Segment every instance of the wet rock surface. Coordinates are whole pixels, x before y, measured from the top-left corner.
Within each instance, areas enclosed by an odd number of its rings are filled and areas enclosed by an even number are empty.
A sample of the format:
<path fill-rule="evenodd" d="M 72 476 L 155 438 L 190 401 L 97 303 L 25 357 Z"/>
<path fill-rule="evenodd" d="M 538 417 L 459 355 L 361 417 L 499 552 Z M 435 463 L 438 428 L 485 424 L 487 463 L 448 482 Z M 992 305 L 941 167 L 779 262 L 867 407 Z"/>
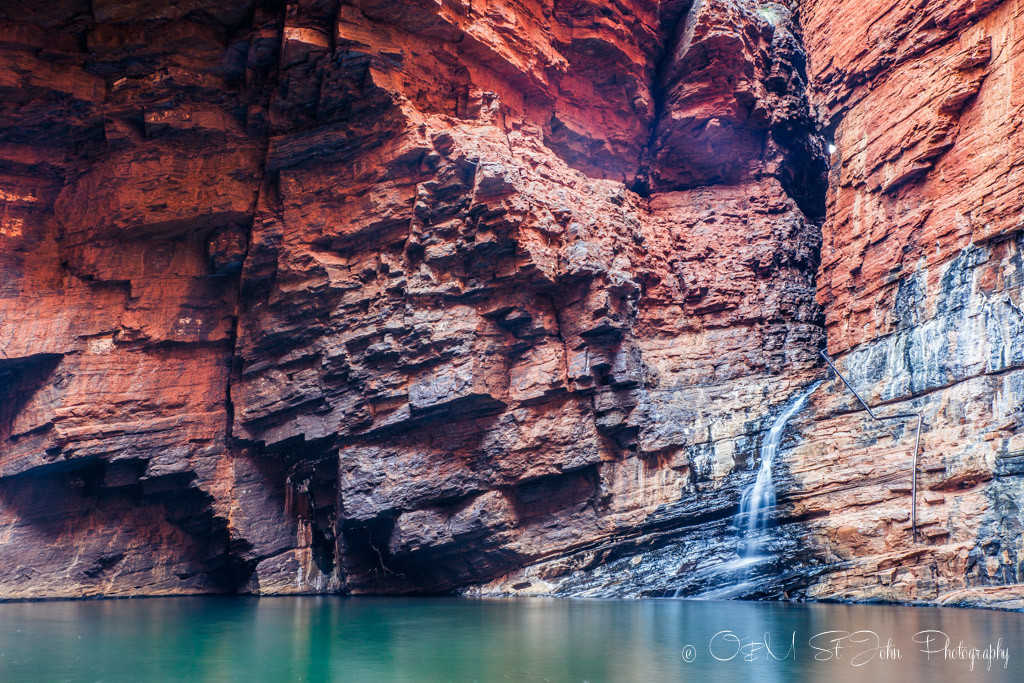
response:
<path fill-rule="evenodd" d="M 1012 1 L 989 9 L 909 8 L 915 20 L 891 28 L 908 47 L 867 55 L 845 50 L 826 19 L 843 3 L 708 2 L 375 2 L 222 3 L 12 4 L 0 9 L 0 218 L 0 598 L 191 593 L 443 592 L 640 596 L 695 595 L 730 580 L 740 596 L 983 602 L 1019 582 L 1021 408 L 1024 398 L 1018 121 L 1021 91 L 1012 81 L 1022 14 Z M 824 374 L 816 355 L 826 336 L 840 366 L 873 403 L 926 415 L 918 513 L 924 544 L 909 540 L 908 444 L 865 420 L 837 380 L 822 385 L 786 432 L 774 471 L 778 497 L 763 561 L 739 567 L 735 516 L 741 491 L 755 478 L 761 441 L 787 399 Z M 877 129 L 880 112 L 905 111 L 895 125 Z"/>

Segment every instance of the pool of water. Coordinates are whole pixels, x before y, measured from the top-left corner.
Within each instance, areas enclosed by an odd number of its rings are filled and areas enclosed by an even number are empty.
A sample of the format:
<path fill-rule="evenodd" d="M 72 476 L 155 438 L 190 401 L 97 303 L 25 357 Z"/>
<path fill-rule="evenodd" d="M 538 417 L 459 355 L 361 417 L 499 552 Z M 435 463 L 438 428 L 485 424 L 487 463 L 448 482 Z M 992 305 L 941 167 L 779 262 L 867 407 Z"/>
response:
<path fill-rule="evenodd" d="M 671 600 L 619 601 L 524 599 L 341 598 L 333 597 L 261 598 L 210 597 L 0 604 L 0 681 L 293 681 L 798 681 L 860 682 L 1024 681 L 1024 614 L 993 611 L 898 607 Z"/>

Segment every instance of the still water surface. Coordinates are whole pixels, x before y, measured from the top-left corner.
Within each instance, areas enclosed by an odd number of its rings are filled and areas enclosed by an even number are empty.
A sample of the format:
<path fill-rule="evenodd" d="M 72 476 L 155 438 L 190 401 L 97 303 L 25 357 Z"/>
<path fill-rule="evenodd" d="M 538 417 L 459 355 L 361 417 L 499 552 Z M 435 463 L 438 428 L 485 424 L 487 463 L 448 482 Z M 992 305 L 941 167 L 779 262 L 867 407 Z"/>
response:
<path fill-rule="evenodd" d="M 796 681 L 861 682 L 1024 681 L 1024 614 L 991 611 L 877 606 L 801 605 L 723 601 L 648 600 L 644 601 L 411 599 L 310 597 L 250 599 L 226 597 L 0 604 L 0 681 L 406 681 L 756 681 L 765 683 Z"/>

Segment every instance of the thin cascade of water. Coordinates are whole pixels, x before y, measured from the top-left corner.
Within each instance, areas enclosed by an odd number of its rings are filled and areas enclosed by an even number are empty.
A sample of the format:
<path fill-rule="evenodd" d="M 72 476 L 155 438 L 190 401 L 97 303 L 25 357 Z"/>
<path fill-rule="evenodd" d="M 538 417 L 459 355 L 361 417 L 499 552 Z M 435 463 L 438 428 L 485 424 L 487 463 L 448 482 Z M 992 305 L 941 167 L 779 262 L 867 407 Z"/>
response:
<path fill-rule="evenodd" d="M 776 418 L 762 443 L 760 451 L 761 461 L 755 481 L 744 489 L 741 497 L 740 508 L 737 518 L 737 527 L 743 530 L 746 542 L 745 555 L 749 557 L 758 551 L 758 537 L 767 529 L 770 511 L 775 504 L 776 496 L 773 475 L 773 467 L 787 423 L 805 406 L 808 399 L 821 383 L 820 381 L 812 384 L 790 401 Z"/>
<path fill-rule="evenodd" d="M 763 578 L 771 571 L 773 556 L 762 551 L 761 545 L 769 525 L 771 510 L 777 501 L 773 473 L 774 464 L 788 423 L 805 407 L 811 395 L 821 385 L 819 381 L 809 386 L 788 401 L 773 422 L 761 445 L 760 452 L 761 461 L 755 480 L 744 489 L 735 522 L 738 538 L 737 558 L 708 567 L 701 582 L 709 587 L 693 596 L 699 599 L 724 599 L 735 598 L 756 587 Z M 679 597 L 682 589 L 677 589 L 672 597 Z"/>

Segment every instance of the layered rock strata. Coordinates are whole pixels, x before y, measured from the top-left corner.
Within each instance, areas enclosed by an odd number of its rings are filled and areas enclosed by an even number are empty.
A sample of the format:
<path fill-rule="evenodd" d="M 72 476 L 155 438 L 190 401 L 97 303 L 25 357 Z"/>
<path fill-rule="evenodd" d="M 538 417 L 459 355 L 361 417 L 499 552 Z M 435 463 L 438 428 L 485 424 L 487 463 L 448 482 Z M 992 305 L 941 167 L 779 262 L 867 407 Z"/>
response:
<path fill-rule="evenodd" d="M 875 422 L 834 377 L 792 422 L 793 437 L 775 476 L 783 492 L 769 561 L 756 570 L 729 571 L 737 556 L 719 540 L 697 533 L 690 539 L 615 560 L 600 568 L 561 576 L 543 590 L 564 595 L 656 595 L 666 573 L 680 576 L 670 594 L 704 593 L 724 582 L 738 595 L 1024 607 L 1021 516 L 1024 451 L 1024 261 L 1024 155 L 1024 91 L 1019 78 L 1024 61 L 1024 5 L 1018 2 L 951 3 L 850 3 L 810 0 L 799 5 L 813 106 L 832 155 L 816 298 L 824 311 L 827 347 L 848 379 L 880 414 L 920 413 L 923 425 L 918 471 L 917 540 L 911 534 L 911 472 L 915 421 Z M 506 592 L 528 581 L 545 581 L 549 569 L 541 563 L 484 586 L 483 592 Z M 795 573 L 805 582 L 794 590 L 787 582 Z"/>
<path fill-rule="evenodd" d="M 921 543 L 906 543 L 907 507 L 906 474 L 897 482 L 883 482 L 887 472 L 906 471 L 908 458 L 883 455 L 897 445 L 889 438 L 875 462 L 846 457 L 843 451 L 868 454 L 854 445 L 867 434 L 883 434 L 844 409 L 827 407 L 792 457 L 798 462 L 817 450 L 831 467 L 835 488 L 856 487 L 859 504 L 838 511 L 826 502 L 797 504 L 832 508 L 813 533 L 827 542 L 843 568 L 812 588 L 810 595 L 842 598 L 1009 604 L 1024 597 L 1022 522 L 1024 442 L 1024 264 L 1021 250 L 1024 245 L 1024 90 L 1019 79 L 1024 62 L 1024 3 L 1012 2 L 947 2 L 924 11 L 902 2 L 869 27 L 863 13 L 882 8 L 809 1 L 803 12 L 815 106 L 835 141 L 817 295 L 825 312 L 829 346 L 854 384 L 889 413 L 919 412 L 923 419 L 918 508 Z M 813 488 L 823 475 L 819 465 L 808 469 L 805 486 Z M 827 440 L 847 448 L 814 448 L 814 442 Z M 849 27 L 841 39 L 834 31 L 840 24 Z M 906 428 L 899 445 L 912 446 Z"/>
<path fill-rule="evenodd" d="M 742 595 L 969 602 L 1005 599 L 1018 581 L 1022 366 L 1019 110 L 1020 8 L 1013 2 L 907 9 L 871 26 L 868 53 L 852 43 L 874 10 L 825 1 L 794 4 L 740 0 L 629 2 L 307 0 L 296 3 L 69 1 L 53 6 L 19 1 L 0 9 L 0 200 L 3 204 L 0 260 L 0 597 L 203 593 L 440 592 L 649 595 L 701 593 L 738 550 L 732 518 L 757 465 L 758 444 L 784 401 L 823 372 L 816 353 L 825 344 L 872 401 L 925 413 L 919 545 L 908 538 L 908 441 L 866 421 L 837 381 L 824 385 L 797 419 L 780 459 L 774 570 L 742 589 Z M 846 11 L 847 34 L 828 18 Z"/>

